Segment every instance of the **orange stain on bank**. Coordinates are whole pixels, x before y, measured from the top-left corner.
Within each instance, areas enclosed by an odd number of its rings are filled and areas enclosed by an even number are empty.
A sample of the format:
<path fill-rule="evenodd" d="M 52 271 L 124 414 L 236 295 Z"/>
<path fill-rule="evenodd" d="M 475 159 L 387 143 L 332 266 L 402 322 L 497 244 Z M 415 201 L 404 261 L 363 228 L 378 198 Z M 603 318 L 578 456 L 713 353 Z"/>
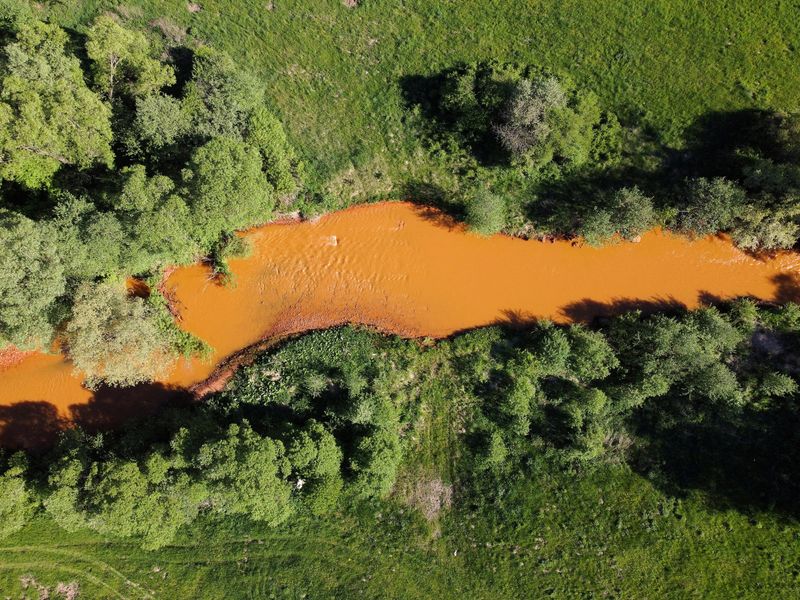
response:
<path fill-rule="evenodd" d="M 800 271 L 800 255 L 788 252 L 767 258 L 754 258 L 736 249 L 725 237 L 714 237 L 695 241 L 655 231 L 644 235 L 640 243 L 623 243 L 598 249 L 565 241 L 550 242 L 526 241 L 500 236 L 484 238 L 471 234 L 436 211 L 404 203 L 382 203 L 353 208 L 312 221 L 268 225 L 249 232 L 254 251 L 249 258 L 231 260 L 235 285 L 223 288 L 212 281 L 206 266 L 196 265 L 176 269 L 165 282 L 165 289 L 175 298 L 181 326 L 209 343 L 216 350 L 210 360 L 180 361 L 163 385 L 183 389 L 204 381 L 225 358 L 265 338 L 350 322 L 361 323 L 406 336 L 442 337 L 464 329 L 517 318 L 549 318 L 563 322 L 617 312 L 638 302 L 680 303 L 694 308 L 704 297 L 723 298 L 748 295 L 767 300 L 795 299 L 795 278 Z M 93 401 L 93 393 L 84 388 L 68 362 L 56 355 L 31 354 L 0 367 L 0 428 L 9 407 L 22 402 L 51 403 L 62 418 L 71 418 L 76 406 Z"/>

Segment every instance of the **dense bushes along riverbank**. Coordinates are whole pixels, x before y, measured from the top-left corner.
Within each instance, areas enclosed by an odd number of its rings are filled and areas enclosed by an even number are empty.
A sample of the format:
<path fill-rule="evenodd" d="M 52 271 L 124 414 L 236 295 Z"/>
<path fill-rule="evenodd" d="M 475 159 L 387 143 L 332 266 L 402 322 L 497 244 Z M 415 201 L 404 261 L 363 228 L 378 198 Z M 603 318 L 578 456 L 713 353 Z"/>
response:
<path fill-rule="evenodd" d="M 0 507 L 4 535 L 20 528 L 34 512 L 43 510 L 68 531 L 87 527 L 108 536 L 134 537 L 149 549 L 169 544 L 177 530 L 201 514 L 244 517 L 273 526 L 294 518 L 293 513 L 321 515 L 333 510 L 344 496 L 351 503 L 400 493 L 408 479 L 406 451 L 411 441 L 426 434 L 421 425 L 434 406 L 445 402 L 449 420 L 446 447 L 457 502 L 466 502 L 472 492 L 501 495 L 517 477 L 536 477 L 529 469 L 538 455 L 550 455 L 566 466 L 589 466 L 599 461 L 624 460 L 670 490 L 701 489 L 715 502 L 749 511 L 769 510 L 795 517 L 800 481 L 797 471 L 798 412 L 795 356 L 800 342 L 800 312 L 794 304 L 763 310 L 743 299 L 722 312 L 709 308 L 672 316 L 631 313 L 607 322 L 599 330 L 542 323 L 523 330 L 481 329 L 430 346 L 348 327 L 309 334 L 266 354 L 240 372 L 227 390 L 211 398 L 206 405 L 171 411 L 155 422 L 148 420 L 115 432 L 93 434 L 69 430 L 54 450 L 41 456 L 6 455 Z"/>
<path fill-rule="evenodd" d="M 304 167 L 275 116 L 267 110 L 263 87 L 246 66 L 198 41 L 137 28 L 129 10 L 98 14 L 77 33 L 39 19 L 45 13 L 24 1 L 4 0 L 0 7 L 0 41 L 2 45 L 0 109 L 0 267 L 0 345 L 47 349 L 56 335 L 88 382 L 126 385 L 154 378 L 174 355 L 202 352 L 204 344 L 176 330 L 156 286 L 149 300 L 128 297 L 120 282 L 130 274 L 149 276 L 155 284 L 164 266 L 202 260 L 211 262 L 218 282 L 226 281 L 226 259 L 246 251 L 231 232 L 269 220 L 275 209 L 313 213 L 334 205 L 320 180 L 304 185 Z M 798 235 L 800 129 L 796 116 L 756 110 L 713 121 L 694 133 L 684 152 L 675 152 L 651 140 L 634 119 L 618 119 L 591 90 L 584 90 L 542 68 L 498 62 L 459 65 L 429 78 L 404 82 L 410 129 L 422 134 L 426 153 L 459 182 L 452 190 L 423 185 L 406 191 L 416 200 L 433 202 L 463 217 L 480 233 L 504 230 L 519 235 L 581 235 L 592 244 L 610 243 L 616 234 L 633 240 L 644 230 L 660 223 L 692 236 L 728 231 L 743 248 L 758 250 L 794 246 Z M 125 353 L 136 360 L 114 360 Z"/>

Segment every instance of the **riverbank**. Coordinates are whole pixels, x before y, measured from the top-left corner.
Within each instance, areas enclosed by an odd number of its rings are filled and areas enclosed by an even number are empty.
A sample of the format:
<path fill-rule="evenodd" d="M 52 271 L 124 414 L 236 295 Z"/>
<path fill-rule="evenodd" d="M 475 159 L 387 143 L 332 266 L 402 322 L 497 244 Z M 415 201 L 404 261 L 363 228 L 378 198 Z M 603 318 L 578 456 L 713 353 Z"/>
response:
<path fill-rule="evenodd" d="M 545 318 L 560 322 L 583 321 L 636 308 L 657 309 L 688 307 L 743 295 L 778 302 L 797 300 L 800 255 L 784 252 L 765 257 L 754 257 L 735 248 L 725 236 L 691 240 L 655 230 L 644 235 L 639 243 L 627 243 L 595 248 L 567 241 L 537 242 L 498 236 L 483 238 L 470 233 L 443 213 L 408 203 L 390 202 L 355 207 L 311 221 L 273 223 L 246 233 L 254 247 L 250 257 L 230 260 L 233 285 L 221 286 L 209 277 L 209 267 L 199 264 L 175 269 L 162 285 L 180 309 L 180 326 L 215 348 L 210 359 L 179 360 L 164 381 L 125 390 L 111 387 L 94 392 L 86 389 L 68 361 L 58 355 L 33 354 L 0 371 L 0 442 L 29 445 L 32 430 L 56 431 L 70 421 L 102 427 L 188 395 L 190 389 L 199 394 L 219 389 L 254 345 L 305 331 L 354 322 L 406 337 L 444 337 L 463 330 L 494 323 L 521 322 Z"/>

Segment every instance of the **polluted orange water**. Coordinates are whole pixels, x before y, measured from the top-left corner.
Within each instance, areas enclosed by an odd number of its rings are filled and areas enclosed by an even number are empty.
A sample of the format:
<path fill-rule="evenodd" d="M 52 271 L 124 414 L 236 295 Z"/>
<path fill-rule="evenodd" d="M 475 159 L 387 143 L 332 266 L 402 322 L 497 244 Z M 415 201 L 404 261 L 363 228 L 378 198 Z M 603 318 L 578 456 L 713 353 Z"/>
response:
<path fill-rule="evenodd" d="M 646 233 L 639 243 L 622 243 L 599 248 L 563 241 L 527 241 L 500 236 L 483 238 L 470 233 L 437 211 L 405 203 L 384 203 L 359 206 L 312 221 L 270 224 L 244 234 L 254 242 L 251 257 L 231 260 L 235 283 L 224 288 L 213 281 L 205 265 L 176 268 L 164 285 L 181 317 L 180 326 L 208 342 L 215 350 L 210 360 L 179 361 L 166 380 L 137 391 L 106 390 L 97 394 L 85 389 L 69 363 L 59 355 L 25 354 L 0 367 L 0 428 L 16 419 L 28 427 L 72 420 L 100 424 L 107 418 L 138 412 L 150 399 L 195 386 L 195 390 L 214 389 L 202 384 L 226 358 L 264 339 L 353 321 L 406 336 L 444 337 L 460 330 L 497 322 L 545 318 L 561 322 L 581 321 L 639 306 L 694 306 L 707 301 L 745 295 L 767 300 L 797 300 L 796 278 L 800 272 L 800 255 L 789 251 L 768 257 L 753 257 L 735 248 L 725 236 L 691 240 L 657 231 Z"/>

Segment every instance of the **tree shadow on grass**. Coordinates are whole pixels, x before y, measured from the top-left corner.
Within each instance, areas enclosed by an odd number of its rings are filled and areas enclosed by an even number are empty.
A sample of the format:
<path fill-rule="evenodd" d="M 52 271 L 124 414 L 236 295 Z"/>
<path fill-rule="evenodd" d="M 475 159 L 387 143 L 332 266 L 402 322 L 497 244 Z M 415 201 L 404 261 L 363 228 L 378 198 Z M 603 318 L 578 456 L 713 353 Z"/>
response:
<path fill-rule="evenodd" d="M 673 170 L 678 171 L 685 177 L 712 177 L 723 176 L 733 179 L 738 179 L 747 160 L 738 152 L 743 149 L 753 149 L 767 156 L 775 156 L 777 147 L 770 129 L 776 116 L 775 112 L 758 109 L 744 109 L 733 111 L 716 111 L 707 113 L 697 118 L 685 131 L 686 148 L 673 163 Z"/>
<path fill-rule="evenodd" d="M 647 477 L 666 493 L 682 496 L 693 490 L 702 492 L 713 506 L 719 510 L 734 509 L 750 513 L 768 511 L 792 518 L 800 517 L 800 410 L 796 398 L 777 402 L 767 410 L 745 409 L 739 412 L 720 409 L 712 411 L 696 422 L 686 422 L 684 401 L 665 402 L 661 399 L 650 403 L 634 417 L 634 430 L 643 442 L 633 454 L 630 462 L 634 470 Z"/>

